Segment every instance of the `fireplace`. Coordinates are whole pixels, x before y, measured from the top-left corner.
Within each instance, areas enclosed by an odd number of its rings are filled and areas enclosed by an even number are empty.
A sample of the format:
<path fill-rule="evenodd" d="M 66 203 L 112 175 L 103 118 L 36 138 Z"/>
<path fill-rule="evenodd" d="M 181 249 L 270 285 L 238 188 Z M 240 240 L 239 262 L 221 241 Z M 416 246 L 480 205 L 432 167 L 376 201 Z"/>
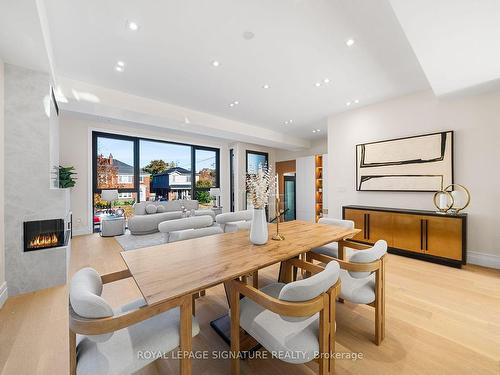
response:
<path fill-rule="evenodd" d="M 55 247 L 64 246 L 67 244 L 67 237 L 65 229 L 65 224 L 63 219 L 52 219 L 50 220 L 44 220 L 24 222 L 24 251 L 31 251 L 51 248 Z"/>

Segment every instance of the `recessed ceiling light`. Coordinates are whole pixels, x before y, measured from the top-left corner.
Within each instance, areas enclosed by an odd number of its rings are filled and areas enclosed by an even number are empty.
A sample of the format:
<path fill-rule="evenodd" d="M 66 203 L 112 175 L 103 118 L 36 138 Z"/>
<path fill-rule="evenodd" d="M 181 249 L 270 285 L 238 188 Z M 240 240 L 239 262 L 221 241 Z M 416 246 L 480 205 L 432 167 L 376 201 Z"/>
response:
<path fill-rule="evenodd" d="M 118 61 L 117 64 L 117 66 L 124 67 L 125 65 L 126 64 L 122 61 Z"/>
<path fill-rule="evenodd" d="M 253 32 L 249 31 L 244 31 L 242 35 L 244 39 L 249 40 L 253 39 L 255 35 Z"/>
<path fill-rule="evenodd" d="M 115 70 L 119 72 L 123 72 L 124 70 L 125 69 L 121 66 L 117 65 L 116 67 L 115 65 Z"/>
<path fill-rule="evenodd" d="M 316 133 L 316 130 L 314 129 L 311 131 L 314 133 Z"/>
<path fill-rule="evenodd" d="M 234 107 L 234 103 L 230 103 L 229 105 L 230 107 Z"/>
<path fill-rule="evenodd" d="M 357 99 L 353 101 L 355 102 L 353 103 L 358 104 L 359 102 L 359 100 Z"/>
<path fill-rule="evenodd" d="M 290 125 L 293 121 L 294 120 L 289 120 Z"/>
<path fill-rule="evenodd" d="M 287 121 L 284 122 L 285 125 L 288 125 L 289 123 L 288 119 Z"/>
<path fill-rule="evenodd" d="M 350 101 L 346 103 L 346 106 L 350 106 L 352 103 Z"/>
<path fill-rule="evenodd" d="M 127 26 L 129 30 L 133 31 L 137 31 L 139 29 L 139 25 L 136 22 L 132 21 L 127 21 Z"/>
<path fill-rule="evenodd" d="M 316 132 L 320 132 L 321 130 L 320 129 L 316 129 Z"/>
<path fill-rule="evenodd" d="M 270 85 L 269 84 L 265 84 L 261 87 L 264 89 L 269 89 L 270 87 Z"/>
<path fill-rule="evenodd" d="M 239 101 L 234 101 L 234 104 L 237 105 L 239 104 Z"/>
<path fill-rule="evenodd" d="M 330 79 L 328 78 L 326 78 L 322 81 L 326 84 L 328 84 L 330 81 Z"/>
<path fill-rule="evenodd" d="M 215 60 L 211 62 L 212 66 L 217 67 L 220 65 L 220 62 L 216 60 Z"/>
<path fill-rule="evenodd" d="M 348 47 L 350 47 L 354 45 L 355 44 L 355 40 L 353 39 L 347 39 L 349 40 L 345 40 L 347 41 L 345 42 Z"/>
<path fill-rule="evenodd" d="M 320 87 L 321 85 L 321 83 L 320 82 L 316 82 L 315 85 L 316 87 Z"/>

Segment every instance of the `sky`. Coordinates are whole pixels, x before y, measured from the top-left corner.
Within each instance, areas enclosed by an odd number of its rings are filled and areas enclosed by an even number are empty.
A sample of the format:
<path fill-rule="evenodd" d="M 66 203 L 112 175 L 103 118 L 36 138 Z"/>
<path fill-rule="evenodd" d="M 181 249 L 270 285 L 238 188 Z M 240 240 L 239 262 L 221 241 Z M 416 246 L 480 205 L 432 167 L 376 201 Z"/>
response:
<path fill-rule="evenodd" d="M 173 161 L 180 167 L 191 170 L 191 147 L 189 146 L 150 141 L 140 140 L 139 144 L 140 152 L 140 168 L 144 167 L 152 160 L 160 159 L 169 162 Z M 129 165 L 133 165 L 133 142 L 131 141 L 108 138 L 103 138 L 99 137 L 97 144 L 98 154 L 103 154 L 106 158 L 111 153 L 115 159 L 119 160 Z M 203 150 L 196 150 L 196 170 L 198 171 L 204 168 L 215 168 L 215 152 Z"/>

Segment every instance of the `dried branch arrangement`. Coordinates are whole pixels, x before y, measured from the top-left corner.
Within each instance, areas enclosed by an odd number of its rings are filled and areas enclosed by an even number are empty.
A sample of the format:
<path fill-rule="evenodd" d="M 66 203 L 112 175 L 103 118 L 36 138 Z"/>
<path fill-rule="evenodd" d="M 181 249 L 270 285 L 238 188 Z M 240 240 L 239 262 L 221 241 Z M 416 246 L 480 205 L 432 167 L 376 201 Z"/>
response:
<path fill-rule="evenodd" d="M 249 194 L 250 199 L 254 208 L 260 209 L 265 207 L 269 202 L 269 198 L 272 192 L 272 189 L 274 185 L 274 177 L 272 174 L 272 168 L 267 165 L 263 165 L 261 164 L 256 174 L 247 174 L 246 182 L 247 184 L 247 190 Z"/>

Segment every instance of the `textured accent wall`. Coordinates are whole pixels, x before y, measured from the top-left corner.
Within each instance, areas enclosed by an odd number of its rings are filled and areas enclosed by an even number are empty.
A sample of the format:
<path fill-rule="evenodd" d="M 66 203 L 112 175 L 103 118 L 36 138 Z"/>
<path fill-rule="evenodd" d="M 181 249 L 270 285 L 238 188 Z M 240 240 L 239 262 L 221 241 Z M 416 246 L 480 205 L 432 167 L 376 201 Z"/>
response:
<path fill-rule="evenodd" d="M 50 133 L 50 123 L 44 105 L 48 100 L 50 81 L 48 74 L 42 73 L 11 65 L 5 63 L 5 174 L 6 178 L 5 191 L 5 243 L 6 277 L 10 296 L 66 283 L 68 258 L 65 248 L 60 248 L 28 252 L 23 252 L 23 222 L 29 220 L 65 218 L 68 201 L 68 191 L 50 188 L 50 137 L 55 135 Z"/>

